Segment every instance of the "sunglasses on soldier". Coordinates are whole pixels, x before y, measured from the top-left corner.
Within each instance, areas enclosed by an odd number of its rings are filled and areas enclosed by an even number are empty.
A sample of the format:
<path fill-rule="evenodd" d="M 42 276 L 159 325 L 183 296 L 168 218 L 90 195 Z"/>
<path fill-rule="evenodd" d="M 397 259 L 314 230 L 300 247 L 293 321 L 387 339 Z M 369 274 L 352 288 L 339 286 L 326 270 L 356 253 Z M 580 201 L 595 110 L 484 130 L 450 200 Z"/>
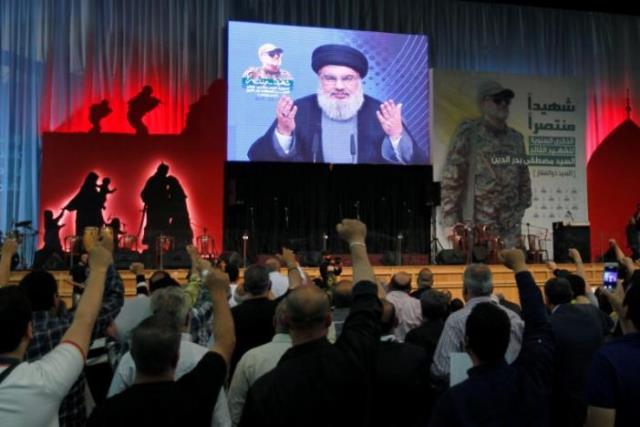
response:
<path fill-rule="evenodd" d="M 504 103 L 508 106 L 510 105 L 512 98 L 508 96 L 502 95 L 496 95 L 492 96 L 486 97 L 490 99 L 497 105 Z"/>

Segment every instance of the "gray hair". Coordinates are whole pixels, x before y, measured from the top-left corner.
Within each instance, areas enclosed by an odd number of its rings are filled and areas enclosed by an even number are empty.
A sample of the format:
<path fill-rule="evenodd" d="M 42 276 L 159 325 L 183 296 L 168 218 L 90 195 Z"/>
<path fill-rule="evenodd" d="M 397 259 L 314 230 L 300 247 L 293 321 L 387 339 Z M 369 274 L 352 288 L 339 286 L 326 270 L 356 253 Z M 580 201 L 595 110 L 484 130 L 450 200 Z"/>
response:
<path fill-rule="evenodd" d="M 183 289 L 178 287 L 173 286 L 171 287 L 163 288 L 156 291 L 152 294 L 150 304 L 151 311 L 155 314 L 162 314 L 174 318 L 177 325 L 182 326 L 187 323 L 187 317 L 190 311 L 190 303 Z"/>
<path fill-rule="evenodd" d="M 490 295 L 493 291 L 492 274 L 488 266 L 484 264 L 469 264 L 465 270 L 463 276 L 463 288 L 471 297 L 486 296 Z"/>

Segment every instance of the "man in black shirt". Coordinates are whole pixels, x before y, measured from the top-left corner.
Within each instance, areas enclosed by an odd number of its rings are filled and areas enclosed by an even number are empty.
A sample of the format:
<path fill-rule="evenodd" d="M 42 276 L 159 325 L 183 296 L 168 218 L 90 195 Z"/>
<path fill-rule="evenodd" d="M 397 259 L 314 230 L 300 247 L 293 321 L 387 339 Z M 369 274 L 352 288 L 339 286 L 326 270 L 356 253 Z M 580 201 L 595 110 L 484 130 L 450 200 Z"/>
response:
<path fill-rule="evenodd" d="M 327 330 L 331 322 L 330 306 L 326 293 L 314 286 L 305 286 L 290 292 L 287 298 L 287 319 L 293 347 L 284 354 L 276 368 L 259 379 L 250 389 L 239 426 L 345 426 L 353 427 L 370 425 L 372 417 L 372 380 L 375 374 L 377 346 L 380 335 L 380 323 L 381 309 L 379 295 L 384 295 L 384 291 L 376 287 L 374 275 L 368 259 L 365 244 L 366 226 L 358 220 L 344 220 L 337 227 L 338 234 L 350 244 L 353 265 L 354 285 L 351 309 L 340 336 L 335 345 L 330 344 L 326 337 Z"/>
<path fill-rule="evenodd" d="M 546 312 L 541 293 L 526 265 L 522 251 L 515 249 L 502 251 L 505 266 L 514 271 L 522 308 L 525 326 L 521 351 L 517 359 L 511 364 L 507 364 L 505 356 L 510 334 L 510 320 L 505 311 L 490 302 L 476 304 L 466 322 L 465 347 L 475 367 L 468 370 L 469 379 L 451 388 L 442 396 L 435 409 L 430 426 L 498 426 L 513 427 L 528 426 L 545 427 L 549 425 L 549 398 L 552 382 L 554 343 L 552 330 Z"/>
<path fill-rule="evenodd" d="M 273 318 L 278 303 L 287 295 L 286 293 L 278 299 L 269 299 L 271 284 L 268 270 L 264 267 L 256 265 L 250 265 L 244 273 L 244 281 L 245 297 L 242 303 L 231 310 L 234 322 L 236 334 L 236 347 L 231 359 L 230 372 L 232 376 L 236 366 L 240 359 L 248 350 L 270 342 L 275 333 Z M 283 258 L 287 265 L 289 272 L 289 291 L 299 286 L 302 280 L 293 252 L 287 249 L 283 249 Z"/>
<path fill-rule="evenodd" d="M 215 343 L 192 371 L 182 377 L 178 381 L 174 381 L 175 371 L 179 356 L 180 330 L 174 319 L 168 319 L 160 315 L 150 316 L 133 331 L 131 353 L 136 365 L 136 379 L 132 387 L 109 399 L 95 409 L 88 422 L 87 426 L 129 426 L 133 427 L 154 426 L 210 426 L 213 408 L 219 391 L 224 383 L 228 365 L 235 343 L 233 322 L 229 307 L 227 294 L 229 285 L 229 277 L 216 269 L 206 275 L 205 283 L 209 291 L 213 304 L 213 327 Z"/>

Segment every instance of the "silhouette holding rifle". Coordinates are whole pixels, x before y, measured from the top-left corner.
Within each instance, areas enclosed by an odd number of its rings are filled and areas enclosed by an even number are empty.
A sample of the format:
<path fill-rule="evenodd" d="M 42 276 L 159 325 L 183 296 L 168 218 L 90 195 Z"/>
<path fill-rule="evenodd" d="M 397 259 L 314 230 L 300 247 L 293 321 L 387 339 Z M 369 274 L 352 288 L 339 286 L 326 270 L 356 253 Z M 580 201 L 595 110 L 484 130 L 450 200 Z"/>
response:
<path fill-rule="evenodd" d="M 129 106 L 129 110 L 127 114 L 127 118 L 132 127 L 136 130 L 136 135 L 141 136 L 147 136 L 149 133 L 147 126 L 143 123 L 142 118 L 148 113 L 157 107 L 161 101 L 157 98 L 152 96 L 153 90 L 151 86 L 147 85 L 143 87 L 140 93 L 128 101 Z"/>

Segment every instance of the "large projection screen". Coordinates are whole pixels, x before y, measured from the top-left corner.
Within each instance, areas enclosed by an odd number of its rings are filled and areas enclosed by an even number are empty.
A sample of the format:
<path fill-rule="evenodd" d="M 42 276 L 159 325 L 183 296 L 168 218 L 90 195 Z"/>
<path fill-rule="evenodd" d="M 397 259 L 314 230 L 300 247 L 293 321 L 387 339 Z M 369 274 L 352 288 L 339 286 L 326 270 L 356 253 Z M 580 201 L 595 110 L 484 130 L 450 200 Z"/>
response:
<path fill-rule="evenodd" d="M 428 42 L 426 36 L 237 22 L 228 22 L 228 161 L 279 161 L 344 164 L 429 164 L 429 85 Z"/>

